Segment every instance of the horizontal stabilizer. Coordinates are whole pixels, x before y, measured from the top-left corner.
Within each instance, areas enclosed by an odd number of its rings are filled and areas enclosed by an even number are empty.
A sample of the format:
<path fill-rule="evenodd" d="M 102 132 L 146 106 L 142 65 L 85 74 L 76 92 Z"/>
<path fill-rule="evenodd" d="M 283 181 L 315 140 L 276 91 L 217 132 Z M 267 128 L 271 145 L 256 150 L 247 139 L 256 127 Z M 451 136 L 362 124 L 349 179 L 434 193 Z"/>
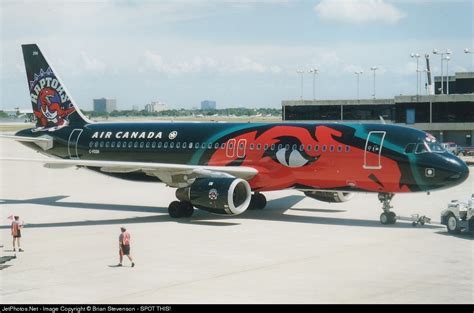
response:
<path fill-rule="evenodd" d="M 53 138 L 47 135 L 45 135 L 38 137 L 28 137 L 24 136 L 8 135 L 0 135 L 0 138 L 10 139 L 22 142 L 31 142 L 36 144 L 44 150 L 48 150 L 52 148 L 53 148 Z"/>

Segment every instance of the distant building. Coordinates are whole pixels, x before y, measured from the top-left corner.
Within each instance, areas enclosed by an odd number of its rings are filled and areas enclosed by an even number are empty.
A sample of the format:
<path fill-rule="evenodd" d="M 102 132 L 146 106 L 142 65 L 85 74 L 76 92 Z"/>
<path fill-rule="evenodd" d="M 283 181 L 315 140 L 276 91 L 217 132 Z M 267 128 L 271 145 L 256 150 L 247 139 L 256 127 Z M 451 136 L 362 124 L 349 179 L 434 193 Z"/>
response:
<path fill-rule="evenodd" d="M 167 106 L 165 103 L 158 101 L 153 101 L 150 103 L 145 105 L 145 111 L 150 113 L 163 111 L 166 110 L 167 110 Z"/>
<path fill-rule="evenodd" d="M 133 105 L 132 107 L 132 111 L 139 111 L 139 106 L 137 105 Z"/>
<path fill-rule="evenodd" d="M 93 102 L 93 109 L 95 112 L 106 113 L 104 112 L 110 113 L 113 111 L 117 110 L 116 99 L 111 99 L 102 98 L 98 99 L 94 99 Z"/>
<path fill-rule="evenodd" d="M 201 102 L 201 110 L 216 110 L 216 101 L 209 100 L 205 100 Z"/>

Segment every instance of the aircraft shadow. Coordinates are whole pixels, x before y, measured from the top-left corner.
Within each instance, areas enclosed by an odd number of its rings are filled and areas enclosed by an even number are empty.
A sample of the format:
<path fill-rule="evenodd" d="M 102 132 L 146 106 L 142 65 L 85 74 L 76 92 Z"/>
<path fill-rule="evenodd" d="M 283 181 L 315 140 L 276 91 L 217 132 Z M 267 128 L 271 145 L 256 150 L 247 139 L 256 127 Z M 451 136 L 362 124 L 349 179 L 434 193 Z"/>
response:
<path fill-rule="evenodd" d="M 24 200 L 0 199 L 5 204 L 34 204 L 52 206 L 64 208 L 92 209 L 137 212 L 160 213 L 165 213 L 165 214 L 116 219 L 96 220 L 86 220 L 80 221 L 27 224 L 26 227 L 31 228 L 82 226 L 126 224 L 168 222 L 174 222 L 202 226 L 233 226 L 240 225 L 240 223 L 232 222 L 233 217 L 229 216 L 220 216 L 197 210 L 191 218 L 174 219 L 169 217 L 167 208 L 157 207 L 113 204 L 90 203 L 82 202 L 58 202 L 68 197 L 63 195 L 49 197 L 28 199 Z M 393 225 L 383 225 L 377 220 L 366 220 L 313 216 L 303 216 L 284 214 L 287 210 L 292 210 L 304 212 L 340 213 L 346 210 L 333 210 L 313 208 L 300 208 L 292 209 L 292 206 L 304 199 L 304 196 L 293 195 L 269 201 L 265 210 L 250 210 L 234 218 L 298 223 L 349 226 L 357 227 L 412 228 L 411 223 L 397 223 Z M 423 228 L 442 228 L 441 226 L 431 225 L 424 225 Z M 3 225 L 0 229 L 10 228 L 10 225 Z"/>

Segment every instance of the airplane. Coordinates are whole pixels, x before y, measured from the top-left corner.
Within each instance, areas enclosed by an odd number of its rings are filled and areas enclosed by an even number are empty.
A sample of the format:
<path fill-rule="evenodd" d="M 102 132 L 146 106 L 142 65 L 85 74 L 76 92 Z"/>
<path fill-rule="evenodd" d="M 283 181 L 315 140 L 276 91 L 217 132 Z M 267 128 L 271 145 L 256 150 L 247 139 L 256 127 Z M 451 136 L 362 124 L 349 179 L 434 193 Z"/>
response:
<path fill-rule="evenodd" d="M 168 212 L 172 218 L 191 217 L 195 208 L 221 215 L 238 215 L 249 209 L 262 209 L 267 205 L 263 192 L 287 189 L 300 190 L 308 197 L 327 202 L 344 202 L 350 200 L 354 192 L 377 193 L 383 209 L 379 219 L 382 224 L 394 224 L 397 218 L 390 203 L 395 193 L 426 192 L 455 186 L 465 181 L 469 174 L 469 169 L 463 161 L 445 150 L 432 135 L 422 131 L 402 126 L 385 124 L 294 122 L 266 123 L 225 123 L 147 122 L 143 123 L 121 122 L 91 122 L 81 111 L 60 79 L 36 44 L 25 44 L 22 48 L 32 106 L 36 119 L 36 126 L 7 136 L 51 158 L 42 160 L 16 159 L 43 163 L 48 168 L 80 167 L 115 177 L 132 181 L 147 181 L 160 182 L 176 188 L 176 201 L 169 203 Z"/>

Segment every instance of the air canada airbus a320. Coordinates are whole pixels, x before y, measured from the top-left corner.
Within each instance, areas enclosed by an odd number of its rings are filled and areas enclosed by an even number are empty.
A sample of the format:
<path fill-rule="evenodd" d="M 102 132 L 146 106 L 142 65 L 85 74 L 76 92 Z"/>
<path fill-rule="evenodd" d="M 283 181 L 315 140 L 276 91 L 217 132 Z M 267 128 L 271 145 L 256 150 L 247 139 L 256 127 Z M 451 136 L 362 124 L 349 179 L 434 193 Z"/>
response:
<path fill-rule="evenodd" d="M 393 224 L 397 219 L 390 202 L 395 193 L 426 192 L 459 185 L 468 177 L 469 169 L 463 161 L 443 149 L 433 136 L 422 131 L 401 126 L 381 124 L 317 123 L 166 123 L 159 122 L 133 123 L 98 123 L 89 121 L 81 112 L 53 69 L 35 44 L 22 45 L 29 90 L 37 127 L 20 131 L 10 137 L 52 158 L 44 160 L 30 160 L 44 163 L 48 168 L 82 167 L 108 175 L 133 181 L 150 181 L 161 182 L 175 188 L 177 200 L 168 205 L 170 217 L 191 217 L 195 208 L 217 214 L 238 215 L 249 209 L 263 209 L 267 202 L 262 192 L 286 189 L 301 190 L 306 196 L 327 202 L 347 202 L 355 191 L 377 193 L 384 209 L 379 221 L 384 224 Z"/>

